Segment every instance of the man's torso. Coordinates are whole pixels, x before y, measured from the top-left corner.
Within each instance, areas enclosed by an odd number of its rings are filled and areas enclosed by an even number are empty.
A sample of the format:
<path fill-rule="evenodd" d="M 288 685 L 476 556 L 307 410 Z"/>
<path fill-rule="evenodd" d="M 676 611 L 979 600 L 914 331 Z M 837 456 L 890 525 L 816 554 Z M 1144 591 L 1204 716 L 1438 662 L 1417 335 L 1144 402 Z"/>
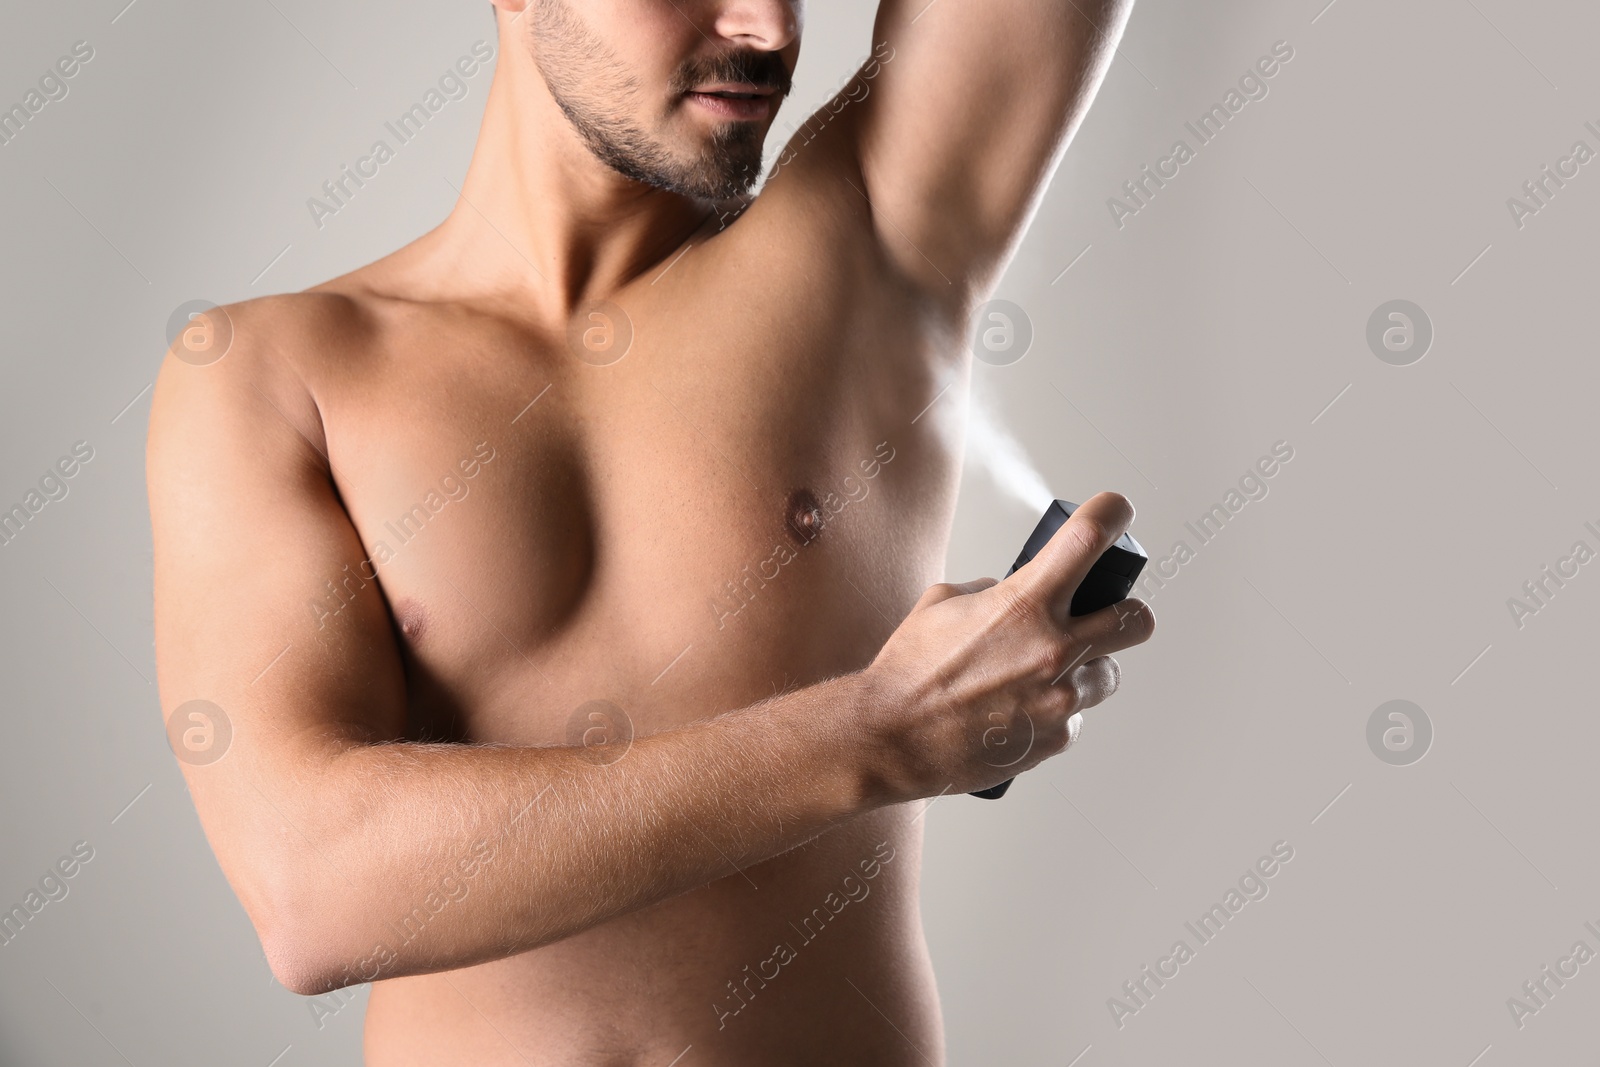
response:
<path fill-rule="evenodd" d="M 296 298 L 338 326 L 329 346 L 302 370 L 320 412 L 336 484 L 393 614 L 405 661 L 411 738 L 543 745 L 609 740 L 596 754 L 595 774 L 626 773 L 625 735 L 644 736 L 865 666 L 923 589 L 940 578 L 959 472 L 965 381 L 958 317 L 894 279 L 848 186 L 838 195 L 765 195 L 723 232 L 713 223 L 618 293 L 570 339 L 449 302 L 412 298 L 427 264 L 377 265 Z M 369 1063 L 661 1063 L 694 1046 L 681 1063 L 936 1063 L 941 1045 L 937 1002 L 916 906 L 921 827 L 912 808 L 867 814 L 784 856 L 542 949 L 465 970 L 378 982 L 368 1005 Z M 339 607 L 354 568 L 308 604 L 307 626 Z"/>

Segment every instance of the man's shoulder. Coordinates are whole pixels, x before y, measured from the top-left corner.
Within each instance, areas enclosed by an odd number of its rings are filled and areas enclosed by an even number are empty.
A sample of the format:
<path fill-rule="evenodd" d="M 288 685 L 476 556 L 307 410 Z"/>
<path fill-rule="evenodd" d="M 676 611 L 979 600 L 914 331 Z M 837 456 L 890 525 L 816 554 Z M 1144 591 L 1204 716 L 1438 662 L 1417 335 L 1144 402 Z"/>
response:
<path fill-rule="evenodd" d="M 364 347 L 373 330 L 371 303 L 349 284 L 326 283 L 305 291 L 261 296 L 216 306 L 202 305 L 179 310 L 156 381 L 150 420 L 150 444 L 173 438 L 201 437 L 220 430 L 219 422 L 242 428 L 276 419 L 286 419 L 308 443 L 325 453 L 325 439 L 315 386 L 334 362 L 350 358 Z"/>
<path fill-rule="evenodd" d="M 213 367 L 242 376 L 308 369 L 370 331 L 372 301 L 342 279 L 302 291 L 264 295 L 215 306 L 197 303 L 181 309 L 170 324 L 167 363 Z"/>

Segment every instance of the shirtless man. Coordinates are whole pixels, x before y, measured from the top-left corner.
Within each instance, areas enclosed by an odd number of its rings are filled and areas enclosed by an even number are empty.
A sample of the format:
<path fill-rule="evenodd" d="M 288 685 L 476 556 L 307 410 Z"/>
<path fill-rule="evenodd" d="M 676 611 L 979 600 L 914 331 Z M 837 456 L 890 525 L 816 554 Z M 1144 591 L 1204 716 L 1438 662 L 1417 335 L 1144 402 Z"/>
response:
<path fill-rule="evenodd" d="M 1102 77 L 1128 12 L 1125 0 L 883 0 L 863 70 L 789 147 L 758 197 L 744 198 L 799 51 L 802 0 L 495 0 L 500 49 L 480 137 L 456 207 L 443 224 L 383 260 L 302 293 L 248 301 L 198 316 L 168 355 L 155 392 L 148 449 L 160 689 L 170 734 L 208 838 L 284 986 L 308 997 L 372 981 L 364 1043 L 369 1065 L 942 1064 L 940 1007 L 918 914 L 919 818 L 931 798 L 989 787 L 1065 749 L 1085 710 L 1116 690 L 1114 652 L 1148 639 L 1154 619 L 1138 601 L 1068 621 L 1071 590 L 1133 515 L 1119 494 L 1093 496 L 1035 560 L 1006 582 L 939 583 L 958 483 L 971 315 L 1003 268 Z"/>

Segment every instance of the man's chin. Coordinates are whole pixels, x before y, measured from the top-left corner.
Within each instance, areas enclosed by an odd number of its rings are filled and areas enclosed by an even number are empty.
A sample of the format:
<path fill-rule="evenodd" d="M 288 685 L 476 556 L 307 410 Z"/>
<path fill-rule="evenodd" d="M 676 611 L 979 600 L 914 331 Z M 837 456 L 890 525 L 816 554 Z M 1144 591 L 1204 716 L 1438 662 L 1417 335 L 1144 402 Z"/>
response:
<path fill-rule="evenodd" d="M 702 162 L 686 175 L 682 184 L 694 187 L 703 198 L 715 201 L 746 195 L 755 187 L 761 175 L 762 157 L 759 145 L 754 151 L 744 150 L 733 156 L 728 155 L 726 147 L 711 143 L 705 146 Z"/>
<path fill-rule="evenodd" d="M 734 176 L 715 174 L 681 174 L 644 176 L 628 175 L 650 186 L 682 196 L 714 203 L 745 197 L 755 184 L 753 167 L 749 176 L 742 172 Z"/>
<path fill-rule="evenodd" d="M 745 196 L 753 189 L 759 179 L 761 162 L 759 158 L 752 162 L 741 163 L 732 171 L 724 172 L 721 188 L 721 195 L 716 199 L 725 199 Z"/>

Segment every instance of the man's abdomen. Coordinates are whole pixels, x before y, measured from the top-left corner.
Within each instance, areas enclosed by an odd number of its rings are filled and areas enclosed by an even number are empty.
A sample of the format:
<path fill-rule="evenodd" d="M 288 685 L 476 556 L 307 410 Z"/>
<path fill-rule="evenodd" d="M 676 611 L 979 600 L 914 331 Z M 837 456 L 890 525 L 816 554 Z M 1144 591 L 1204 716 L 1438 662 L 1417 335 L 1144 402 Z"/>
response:
<path fill-rule="evenodd" d="M 367 1062 L 373 1067 L 409 1064 L 550 1064 L 642 1067 L 845 1063 L 875 1065 L 942 1064 L 942 1043 L 937 996 L 916 908 L 921 829 L 915 805 L 869 813 L 783 856 L 549 946 L 479 967 L 377 983 L 370 994 L 366 1027 Z"/>

